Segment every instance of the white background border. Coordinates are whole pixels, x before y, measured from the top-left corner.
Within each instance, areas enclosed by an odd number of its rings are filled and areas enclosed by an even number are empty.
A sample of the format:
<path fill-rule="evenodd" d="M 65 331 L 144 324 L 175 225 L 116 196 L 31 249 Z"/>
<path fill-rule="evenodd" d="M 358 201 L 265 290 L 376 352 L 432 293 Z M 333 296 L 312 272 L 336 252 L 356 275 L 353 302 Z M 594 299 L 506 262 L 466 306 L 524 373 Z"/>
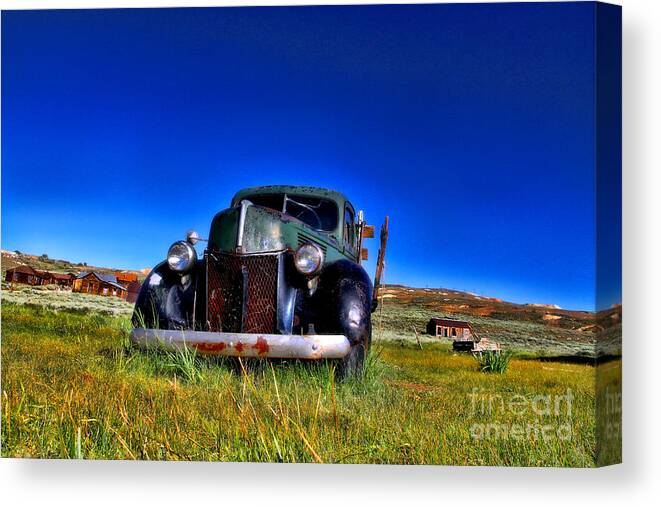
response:
<path fill-rule="evenodd" d="M 197 507 L 205 503 L 242 506 L 256 504 L 283 505 L 403 505 L 407 507 L 430 504 L 462 505 L 553 506 L 577 505 L 622 506 L 657 503 L 661 497 L 661 419 L 659 331 L 661 308 L 659 266 L 661 262 L 660 240 L 661 192 L 660 178 L 661 112 L 659 93 L 661 86 L 661 1 L 625 0 L 617 3 L 623 4 L 624 158 L 624 335 L 624 465 L 597 470 L 553 469 L 472 468 L 421 466 L 289 465 L 206 463 L 106 462 L 0 459 L 0 505 L 135 505 L 174 504 Z M 231 2 L 142 0 L 137 2 L 104 0 L 85 1 L 0 1 L 1 9 L 241 5 L 273 5 L 357 3 L 403 3 L 399 2 L 349 2 L 281 1 Z"/>

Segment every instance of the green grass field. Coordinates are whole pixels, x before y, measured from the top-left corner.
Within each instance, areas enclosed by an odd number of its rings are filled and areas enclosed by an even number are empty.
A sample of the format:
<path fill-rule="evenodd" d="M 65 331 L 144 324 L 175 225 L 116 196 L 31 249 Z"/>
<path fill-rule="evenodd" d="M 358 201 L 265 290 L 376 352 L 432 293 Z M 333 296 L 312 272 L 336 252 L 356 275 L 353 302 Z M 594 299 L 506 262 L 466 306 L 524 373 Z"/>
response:
<path fill-rule="evenodd" d="M 410 341 L 376 341 L 363 378 L 337 383 L 330 363 L 262 362 L 241 363 L 224 359 L 137 351 L 128 345 L 129 318 L 127 313 L 90 309 L 76 311 L 12 302 L 2 296 L 2 456 L 8 457 L 362 463 L 550 466 L 594 466 L 596 453 L 595 396 L 595 370 L 594 366 L 513 358 L 505 374 L 481 373 L 473 357 L 453 354 L 447 345 L 424 342 L 422 351 Z"/>

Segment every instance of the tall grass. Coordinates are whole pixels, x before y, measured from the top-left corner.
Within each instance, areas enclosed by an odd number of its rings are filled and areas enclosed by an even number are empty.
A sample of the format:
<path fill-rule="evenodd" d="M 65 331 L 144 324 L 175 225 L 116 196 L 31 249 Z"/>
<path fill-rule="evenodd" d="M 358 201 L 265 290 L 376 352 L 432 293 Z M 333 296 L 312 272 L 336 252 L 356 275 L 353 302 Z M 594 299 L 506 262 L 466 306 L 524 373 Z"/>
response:
<path fill-rule="evenodd" d="M 492 373 L 498 373 L 500 374 L 505 373 L 509 365 L 511 357 L 511 353 L 504 351 L 496 351 L 489 350 L 474 354 L 474 356 L 481 372 Z"/>
<path fill-rule="evenodd" d="M 191 383 L 197 382 L 203 380 L 203 376 L 200 370 L 197 359 L 197 353 L 196 349 L 183 346 L 178 348 L 173 351 L 166 351 L 167 361 L 164 365 L 170 369 L 177 375 Z"/>
<path fill-rule="evenodd" d="M 477 371 L 470 356 L 454 356 L 442 347 L 428 344 L 421 350 L 413 345 L 375 344 L 361 376 L 337 383 L 334 362 L 268 361 L 240 361 L 205 356 L 137 350 L 126 345 L 129 316 L 62 311 L 2 303 L 2 455 L 15 457 L 112 459 L 259 461 L 286 462 L 589 466 L 594 463 L 595 443 L 594 404 L 594 367 L 587 366 L 511 360 L 507 375 L 487 376 Z M 572 427 L 570 442 L 542 441 L 536 438 L 476 440 L 470 431 L 474 422 L 557 424 L 556 416 L 509 413 L 476 414 L 472 397 L 476 392 L 505 399 L 512 395 L 561 394 L 570 388 L 574 394 L 573 413 L 559 419 Z"/>

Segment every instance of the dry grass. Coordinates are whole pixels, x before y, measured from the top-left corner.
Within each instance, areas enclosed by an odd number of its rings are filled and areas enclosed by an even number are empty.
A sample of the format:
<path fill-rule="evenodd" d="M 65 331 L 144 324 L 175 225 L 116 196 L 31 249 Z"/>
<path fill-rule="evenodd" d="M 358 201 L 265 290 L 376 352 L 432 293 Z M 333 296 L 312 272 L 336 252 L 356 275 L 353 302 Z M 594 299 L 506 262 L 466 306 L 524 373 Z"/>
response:
<path fill-rule="evenodd" d="M 11 290 L 2 290 L 2 303 L 14 303 L 24 305 L 42 306 L 56 310 L 69 310 L 81 312 L 93 312 L 106 314 L 130 316 L 133 310 L 133 305 L 117 297 L 111 296 L 104 296 L 72 292 L 68 290 L 61 289 L 53 285 L 46 286 L 19 286 Z"/>

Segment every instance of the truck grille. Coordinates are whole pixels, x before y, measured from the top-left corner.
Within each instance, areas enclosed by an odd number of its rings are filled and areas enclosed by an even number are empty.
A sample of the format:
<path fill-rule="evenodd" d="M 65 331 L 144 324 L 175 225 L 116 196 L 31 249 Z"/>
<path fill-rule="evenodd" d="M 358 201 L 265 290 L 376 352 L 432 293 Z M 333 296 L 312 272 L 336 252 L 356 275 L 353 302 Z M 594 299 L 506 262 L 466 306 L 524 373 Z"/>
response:
<path fill-rule="evenodd" d="M 207 319 L 210 331 L 257 333 L 275 333 L 277 322 L 277 289 L 279 254 L 261 255 L 236 255 L 209 251 L 207 255 L 207 276 L 208 284 Z"/>

